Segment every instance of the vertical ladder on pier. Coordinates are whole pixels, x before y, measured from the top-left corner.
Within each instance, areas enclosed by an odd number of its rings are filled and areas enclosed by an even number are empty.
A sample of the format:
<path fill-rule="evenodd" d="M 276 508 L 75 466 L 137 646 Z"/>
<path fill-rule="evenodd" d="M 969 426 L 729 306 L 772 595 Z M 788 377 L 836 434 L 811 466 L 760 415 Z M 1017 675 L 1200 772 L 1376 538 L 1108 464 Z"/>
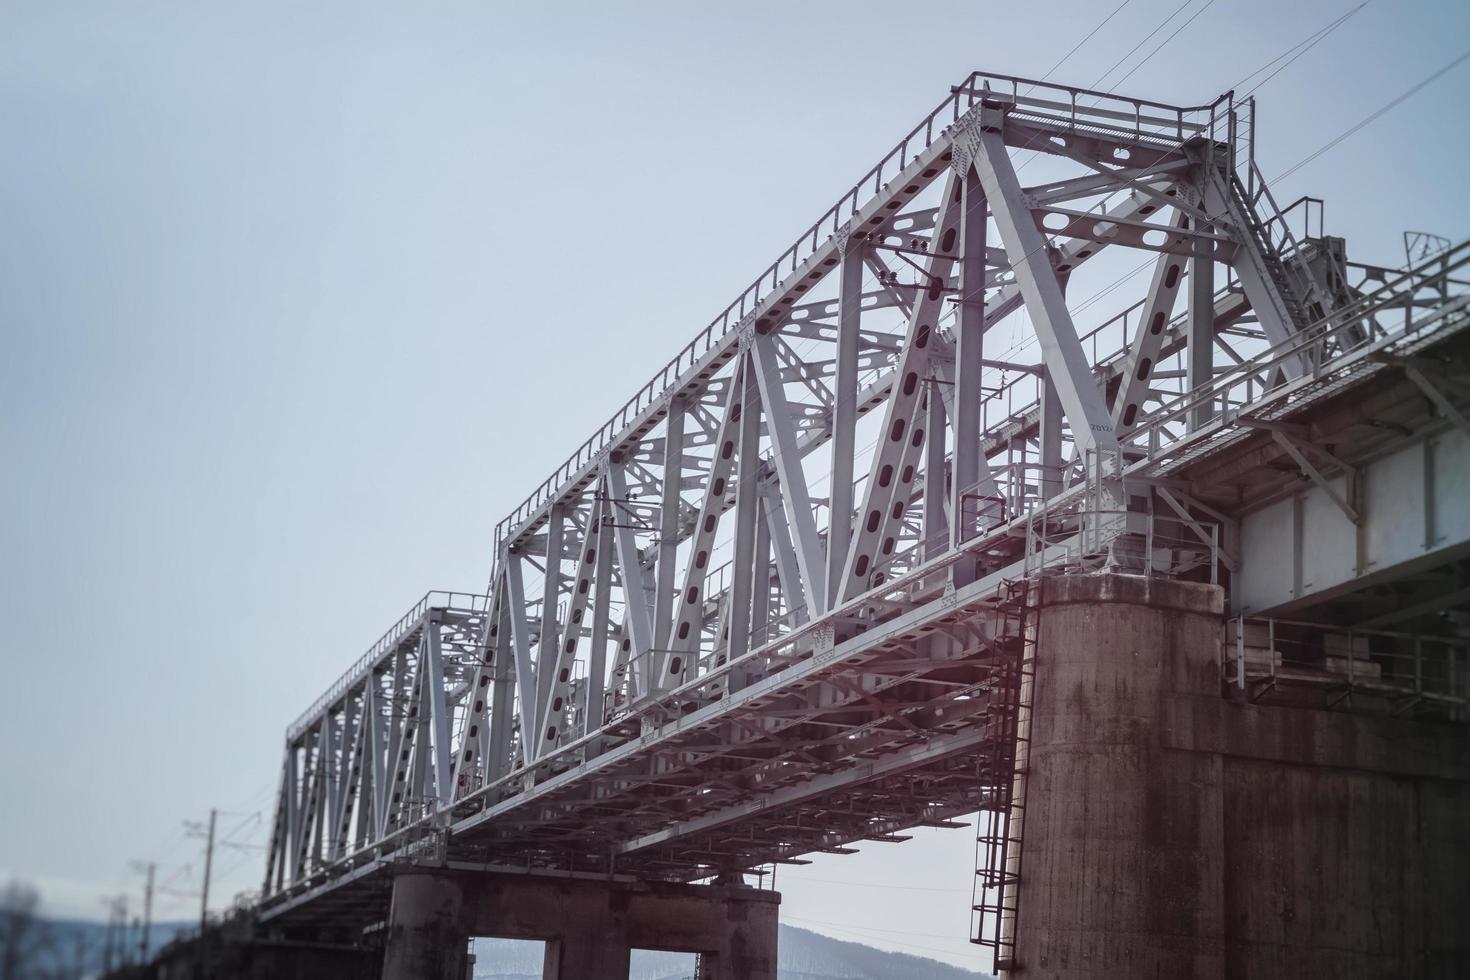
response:
<path fill-rule="evenodd" d="M 993 951 L 992 973 L 1019 970 L 1015 955 L 1020 888 L 1022 884 L 1021 861 L 1028 775 L 1032 700 L 1035 676 L 1036 626 L 1029 581 L 1025 579 L 1007 584 L 1001 611 L 1001 638 L 1008 657 L 1000 676 L 992 722 L 996 727 L 996 736 L 989 740 L 989 751 L 982 761 L 983 775 L 993 785 L 991 805 L 979 813 L 976 883 L 972 908 L 976 916 L 976 929 L 972 941 Z"/>

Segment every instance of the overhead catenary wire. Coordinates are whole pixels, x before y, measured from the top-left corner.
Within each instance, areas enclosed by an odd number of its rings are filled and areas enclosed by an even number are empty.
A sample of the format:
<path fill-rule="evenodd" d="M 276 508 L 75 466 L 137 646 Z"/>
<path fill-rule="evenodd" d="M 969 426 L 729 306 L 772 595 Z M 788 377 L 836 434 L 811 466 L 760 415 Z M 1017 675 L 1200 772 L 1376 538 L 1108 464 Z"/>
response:
<path fill-rule="evenodd" d="M 1288 59 L 1269 75 L 1238 97 L 1243 99 L 1253 94 L 1268 83 L 1293 63 L 1367 6 L 1372 0 L 1363 0 L 1359 4 L 1293 46 L 1266 64 L 1247 75 L 1231 86 L 1232 90 L 1239 88 L 1256 76 L 1271 68 L 1283 59 Z"/>
<path fill-rule="evenodd" d="M 1280 180 L 1288 177 L 1404 102 L 1432 83 L 1470 58 L 1470 50 L 1466 50 L 1452 60 L 1418 82 L 1386 104 L 1277 175 L 1275 179 Z"/>

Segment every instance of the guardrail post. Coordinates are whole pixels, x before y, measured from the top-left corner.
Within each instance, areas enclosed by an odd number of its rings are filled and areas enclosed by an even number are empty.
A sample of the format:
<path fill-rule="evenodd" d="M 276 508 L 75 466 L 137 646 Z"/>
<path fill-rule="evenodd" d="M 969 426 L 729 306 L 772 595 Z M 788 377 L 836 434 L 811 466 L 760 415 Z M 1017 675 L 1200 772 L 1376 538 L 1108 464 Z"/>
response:
<path fill-rule="evenodd" d="M 1238 689 L 1245 690 L 1245 665 L 1244 642 L 1246 621 L 1244 615 L 1237 619 L 1236 631 L 1237 635 L 1236 646 L 1236 681 Z M 1274 653 L 1269 656 L 1274 660 Z"/>

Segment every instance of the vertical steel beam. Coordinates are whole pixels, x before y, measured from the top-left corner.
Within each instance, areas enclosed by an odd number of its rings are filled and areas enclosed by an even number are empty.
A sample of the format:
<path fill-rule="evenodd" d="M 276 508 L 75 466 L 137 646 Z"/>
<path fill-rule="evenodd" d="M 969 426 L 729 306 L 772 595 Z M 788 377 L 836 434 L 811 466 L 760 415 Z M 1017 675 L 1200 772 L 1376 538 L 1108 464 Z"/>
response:
<path fill-rule="evenodd" d="M 512 747 L 514 735 L 516 683 L 510 608 L 505 581 L 503 577 L 496 589 L 497 600 L 492 614 L 496 625 L 491 676 L 489 728 L 485 747 L 484 780 L 488 784 L 506 774 L 510 769 L 512 762 Z"/>
<path fill-rule="evenodd" d="M 1194 253 L 1190 258 L 1190 281 L 1186 365 L 1187 389 L 1193 391 L 1213 381 L 1214 343 L 1215 333 L 1214 264 L 1212 243 L 1203 238 L 1194 240 Z M 1186 421 L 1187 431 L 1193 431 L 1207 424 L 1214 415 L 1213 405 L 1201 404 L 1190 411 Z M 1199 226 L 1201 232 L 1209 229 Z"/>
<path fill-rule="evenodd" d="M 751 624 L 751 648 L 759 648 L 771 639 L 770 621 L 771 575 L 772 556 L 769 523 L 765 518 L 764 497 L 758 494 L 756 532 L 753 559 L 751 565 L 752 601 Z"/>
<path fill-rule="evenodd" d="M 805 623 L 810 617 L 801 600 L 801 581 L 790 533 L 783 505 L 779 498 L 779 490 L 772 481 L 761 481 L 762 509 L 770 538 L 776 575 L 788 613 L 793 624 Z"/>
<path fill-rule="evenodd" d="M 533 698 L 533 721 L 539 721 L 535 714 L 546 700 L 554 673 L 554 666 L 559 648 L 558 609 L 562 585 L 560 572 L 564 547 L 565 529 L 568 522 L 567 504 L 558 502 L 550 508 L 547 523 L 545 566 L 539 636 L 536 651 L 536 685 L 531 691 Z M 534 745 L 534 739 L 529 741 L 533 728 L 523 737 L 523 745 Z M 528 759 L 535 753 L 527 752 Z"/>
<path fill-rule="evenodd" d="M 940 221 L 936 224 L 935 241 L 939 247 L 931 251 L 926 271 L 931 282 L 921 291 L 909 319 L 906 342 L 898 361 L 864 495 L 838 594 L 845 601 L 869 589 L 876 569 L 892 553 L 898 536 L 894 528 L 901 522 L 906 511 L 928 420 L 918 408 L 936 337 L 945 281 L 954 263 L 954 255 L 942 248 L 947 243 L 953 249 L 960 221 L 961 187 L 959 175 L 952 172 L 945 185 Z"/>
<path fill-rule="evenodd" d="M 947 466 L 944 435 L 946 419 L 943 400 L 937 390 L 937 384 L 931 379 L 926 383 L 927 391 L 924 397 L 928 419 L 925 458 L 923 515 L 923 537 L 921 553 L 926 560 L 949 550 L 952 521 L 946 513 L 947 502 Z"/>
<path fill-rule="evenodd" d="M 839 287 L 831 458 L 829 523 L 827 545 L 827 593 L 829 606 L 840 598 L 837 594 L 851 538 L 854 497 L 854 463 L 863 267 L 864 242 L 847 235 L 840 246 L 842 252 Z"/>
<path fill-rule="evenodd" d="M 407 651 L 401 644 L 393 655 L 394 665 L 388 707 L 387 753 L 385 767 L 385 776 L 381 789 L 382 797 L 382 820 L 378 828 L 378 837 L 385 836 L 395 817 L 395 807 L 402 790 L 400 773 L 411 750 L 412 740 L 411 719 L 416 708 L 409 683 L 409 671 Z"/>
<path fill-rule="evenodd" d="M 388 745 L 387 721 L 382 717 L 381 676 L 370 670 L 365 696 L 367 700 L 365 707 L 369 729 L 371 786 L 370 805 L 370 838 L 376 840 L 381 835 L 386 819 L 387 792 L 388 780 L 385 755 Z"/>
<path fill-rule="evenodd" d="M 676 566 L 679 530 L 686 407 L 683 398 L 673 397 L 667 409 L 662 490 L 653 637 L 655 646 L 666 647 L 671 627 L 673 602 L 676 593 L 678 570 Z"/>
<path fill-rule="evenodd" d="M 1062 426 L 1063 420 L 1062 406 L 1049 371 L 1044 369 L 1039 380 L 1041 409 L 1038 436 L 1039 460 L 1040 467 L 1038 476 L 1040 497 L 1044 502 L 1059 494 L 1063 486 Z"/>
<path fill-rule="evenodd" d="M 503 600 L 502 576 L 496 575 L 487 603 L 485 619 L 479 646 L 479 661 L 465 697 L 465 709 L 453 761 L 452 789 L 456 799 L 468 791 L 473 779 L 485 766 L 490 689 L 497 666 L 497 657 L 503 662 L 500 605 Z"/>
<path fill-rule="evenodd" d="M 350 691 L 344 698 L 341 739 L 344 751 L 343 762 L 338 777 L 338 786 L 330 803 L 332 836 L 329 842 L 329 857 L 334 860 L 344 853 L 350 833 L 352 805 L 358 789 L 364 756 L 365 742 L 362 723 L 366 694 L 365 689 L 362 700 L 357 700 Z"/>
<path fill-rule="evenodd" d="M 743 407 L 741 414 L 736 486 L 734 549 L 727 623 L 729 636 L 728 657 L 733 660 L 750 650 L 751 618 L 756 529 L 759 518 L 758 480 L 760 464 L 761 400 L 758 388 L 764 389 L 768 383 L 755 378 L 763 372 L 748 361 L 741 387 Z M 769 381 L 772 397 L 784 409 L 784 395 L 780 390 L 780 378 L 773 347 L 767 347 L 766 367 L 773 370 L 775 377 Z M 800 499 L 806 500 L 806 487 L 798 464 L 789 484 L 783 479 L 786 503 L 790 510 L 793 487 L 800 484 Z M 817 546 L 809 501 L 795 509 L 798 516 L 804 513 L 811 536 L 810 545 Z M 774 442 L 778 419 L 768 416 L 767 421 Z M 789 447 L 792 457 L 796 456 L 794 432 L 790 432 Z M 797 543 L 798 563 L 802 561 L 802 545 Z M 811 556 L 814 562 L 820 562 L 820 556 Z M 816 598 L 816 592 L 808 592 L 809 598 Z M 770 412 L 772 402 L 767 400 L 766 407 Z"/>
<path fill-rule="evenodd" d="M 301 794 L 300 790 L 302 759 L 306 752 L 304 745 L 288 745 L 286 758 L 283 790 L 286 796 L 286 839 L 285 844 L 288 863 L 287 870 L 289 880 L 294 881 L 299 877 L 300 869 L 299 848 L 302 829 Z"/>
<path fill-rule="evenodd" d="M 981 481 L 981 468 L 986 466 L 980 443 L 985 306 L 987 199 L 975 167 L 965 166 L 962 173 L 962 206 L 959 233 L 959 302 L 955 323 L 955 379 L 951 413 L 954 441 L 950 509 L 951 543 L 956 547 L 975 533 L 972 509 L 965 506 L 965 494 L 975 494 Z M 956 588 L 974 581 L 977 571 L 975 559 L 966 557 L 951 569 Z M 931 413 L 930 440 L 942 442 L 943 428 L 934 429 Z"/>
<path fill-rule="evenodd" d="M 378 682 L 376 674 L 370 671 L 364 688 L 362 714 L 359 726 L 362 741 L 361 774 L 356 797 L 354 843 L 358 848 L 364 845 L 373 837 L 378 803 L 377 784 L 382 769 L 380 727 L 376 719 L 377 703 L 376 693 Z"/>
<path fill-rule="evenodd" d="M 752 361 L 758 382 L 760 405 L 763 409 L 774 458 L 775 471 L 782 488 L 781 497 L 786 510 L 802 578 L 805 603 L 812 616 L 821 616 L 827 608 L 825 558 L 817 532 L 807 483 L 804 473 L 794 420 L 786 398 L 773 336 L 757 333 L 752 344 Z M 750 449 L 741 442 L 741 482 L 746 479 L 745 462 L 747 451 L 753 459 L 758 456 L 758 449 Z M 757 386 L 747 383 L 746 392 L 753 395 Z M 753 499 L 751 514 L 755 514 Z"/>
<path fill-rule="evenodd" d="M 610 509 L 605 508 L 600 523 L 596 526 L 597 559 L 594 573 L 595 593 L 593 609 L 584 712 L 584 735 L 602 725 L 604 716 L 603 708 L 607 679 L 607 646 L 609 635 L 609 617 L 613 538 Z M 604 483 L 600 492 L 605 497 L 608 491 Z M 666 468 L 665 479 L 669 478 Z"/>
<path fill-rule="evenodd" d="M 620 503 L 630 500 L 624 465 L 621 459 L 610 459 L 604 474 L 608 496 L 608 513 L 613 525 L 615 547 L 622 580 L 625 606 L 624 626 L 627 631 L 625 639 L 631 646 L 629 661 L 630 681 L 630 698 L 636 698 L 653 690 L 656 661 L 653 613 L 655 603 L 635 534 L 627 515 L 620 508 Z"/>
<path fill-rule="evenodd" d="M 535 698 L 538 687 L 535 668 L 532 663 L 523 578 L 520 557 L 508 551 L 502 557 L 502 565 L 505 570 L 505 591 L 508 608 L 515 665 L 518 713 L 523 750 L 535 727 Z"/>
<path fill-rule="evenodd" d="M 422 697 L 428 702 L 425 720 L 433 746 L 420 744 L 419 751 L 426 753 L 433 752 L 426 761 L 432 768 L 430 779 L 436 808 L 452 801 L 450 740 L 451 722 L 444 678 L 443 654 L 441 641 L 439 611 L 430 609 L 425 623 L 424 668 L 421 672 L 422 680 Z"/>
<path fill-rule="evenodd" d="M 319 832 L 323 834 L 324 851 L 317 856 L 324 857 L 334 852 L 337 812 L 342 790 L 342 783 L 348 770 L 349 752 L 346 736 L 346 719 L 333 714 L 329 708 L 323 715 L 322 724 L 326 755 L 323 777 L 324 785 L 324 818 L 320 822 Z M 344 706 L 343 716 L 351 709 Z"/>

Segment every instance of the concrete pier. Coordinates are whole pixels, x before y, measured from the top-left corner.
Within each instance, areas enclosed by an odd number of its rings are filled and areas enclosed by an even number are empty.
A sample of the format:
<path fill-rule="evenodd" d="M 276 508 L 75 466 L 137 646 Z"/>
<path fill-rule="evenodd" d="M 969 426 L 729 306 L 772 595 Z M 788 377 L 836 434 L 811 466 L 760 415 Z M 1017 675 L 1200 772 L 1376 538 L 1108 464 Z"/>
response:
<path fill-rule="evenodd" d="M 700 980 L 776 980 L 778 893 L 735 886 L 703 886 L 461 871 L 429 874 L 411 872 L 395 878 L 382 980 L 465 980 L 465 949 L 471 936 L 545 941 L 544 980 L 627 980 L 631 950 L 637 948 L 698 953 L 700 957 Z"/>
<path fill-rule="evenodd" d="M 1107 980 L 1143 977 L 1239 978 L 1450 977 L 1470 964 L 1470 938 L 1460 919 L 1470 900 L 1470 740 L 1461 726 L 1279 706 L 1264 707 L 1222 696 L 1219 665 L 1224 593 L 1215 587 L 1120 575 L 1055 577 L 1042 580 L 1019 920 L 1018 975 L 1051 980 Z"/>

